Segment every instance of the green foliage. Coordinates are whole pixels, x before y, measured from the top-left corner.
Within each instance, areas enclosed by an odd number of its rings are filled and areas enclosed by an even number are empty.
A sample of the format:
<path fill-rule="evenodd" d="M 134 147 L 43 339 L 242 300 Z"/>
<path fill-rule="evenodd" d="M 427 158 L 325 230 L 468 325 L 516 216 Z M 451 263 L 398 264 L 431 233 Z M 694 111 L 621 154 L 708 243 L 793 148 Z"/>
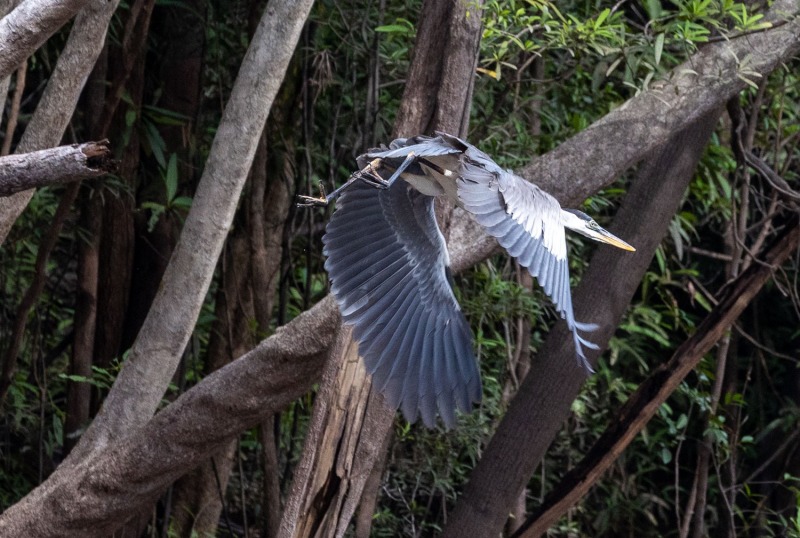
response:
<path fill-rule="evenodd" d="M 798 513 L 777 509 L 778 489 L 797 506 L 800 501 L 800 478 L 787 469 L 758 470 L 781 442 L 796 436 L 800 413 L 796 399 L 798 337 L 796 306 L 784 294 L 796 295 L 797 266 L 789 264 L 740 322 L 747 336 L 733 331 L 733 382 L 714 403 L 717 359 L 712 351 L 684 381 L 591 493 L 550 530 L 549 536 L 675 536 L 691 488 L 700 442 L 711 442 L 712 472 L 707 490 L 709 535 L 719 528 L 725 486 L 719 470 L 735 463 L 737 474 L 734 523 L 739 533 L 800 536 Z M 645 1 L 637 3 L 524 0 L 486 0 L 469 138 L 508 168 L 520 168 L 649 87 L 705 43 L 733 39 L 769 27 L 749 3 L 720 0 Z M 572 413 L 527 489 L 527 509 L 531 511 L 593 444 L 637 386 L 695 330 L 728 280 L 723 261 L 702 255 L 728 251 L 731 225 L 749 200 L 746 244 L 752 245 L 773 205 L 773 190 L 739 162 L 728 124 L 721 124 L 706 150 L 682 204 L 598 367 L 572 406 Z M 318 0 L 274 111 L 282 113 L 267 146 L 280 160 L 269 172 L 304 193 L 320 182 L 331 188 L 349 175 L 361 150 L 390 140 L 416 34 L 421 1 L 377 2 Z M 457 295 L 473 330 L 484 383 L 482 404 L 452 431 L 432 430 L 397 419 L 387 472 L 373 523 L 373 536 L 434 536 L 441 531 L 472 469 L 502 416 L 518 381 L 508 364 L 518 346 L 516 328 L 520 319 L 531 322 L 530 351 L 535 354 L 558 316 L 538 286 L 529 292 L 518 283 L 516 267 L 505 256 L 497 256 L 457 277 Z M 197 118 L 186 118 L 162 106 L 163 80 L 150 74 L 142 108 L 126 93 L 119 145 L 136 144 L 142 160 L 133 185 L 107 181 L 92 194 L 131 197 L 151 233 L 164 221 L 180 223 L 191 206 L 193 190 L 249 39 L 244 2 L 208 2 L 201 110 Z M 94 368 L 91 378 L 67 375 L 68 351 L 49 356 L 73 331 L 76 252 L 86 232 L 70 222 L 49 264 L 47 286 L 30 318 L 16 376 L 7 398 L 0 439 L 0 508 L 14 503 L 44 478 L 62 457 L 67 383 L 88 383 L 101 394 L 112 384 L 118 367 Z M 800 112 L 795 88 L 800 87 L 796 60 L 766 79 L 756 76 L 747 57 L 738 58 L 739 77 L 749 86 L 737 103 L 754 122 L 752 147 L 796 190 L 798 183 L 797 155 Z M 275 324 L 290 321 L 329 292 L 319 240 L 328 212 L 293 212 L 288 225 Z M 17 306 L 32 281 L 37 251 L 60 198 L 60 189 L 41 189 L 0 250 L 0 351 L 4 351 Z M 235 521 L 261 519 L 262 439 L 254 429 L 241 435 L 226 505 Z M 277 417 L 280 478 L 285 492 L 301 454 L 315 398 L 313 390 Z M 167 396 L 167 400 L 202 378 L 214 315 L 215 280 L 203 309 L 180 377 Z M 625 195 L 628 176 L 586 201 L 583 208 L 605 225 Z M 31 61 L 32 76 L 44 81 L 65 37 L 59 34 Z M 570 236 L 570 266 L 573 285 L 581 278 L 594 246 Z M 185 128 L 191 150 L 180 155 L 168 147 L 168 129 Z M 180 1 L 160 0 L 158 4 L 185 8 L 186 17 L 199 17 Z M 156 34 L 150 44 L 152 57 L 162 50 Z M 119 43 L 119 23 L 110 32 Z"/>

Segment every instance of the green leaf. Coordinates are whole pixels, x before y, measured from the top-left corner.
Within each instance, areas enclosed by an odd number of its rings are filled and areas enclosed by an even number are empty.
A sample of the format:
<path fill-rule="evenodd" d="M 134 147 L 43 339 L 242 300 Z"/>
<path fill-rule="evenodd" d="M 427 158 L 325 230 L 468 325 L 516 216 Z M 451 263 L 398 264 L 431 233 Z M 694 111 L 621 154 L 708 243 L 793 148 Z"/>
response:
<path fill-rule="evenodd" d="M 595 27 L 599 27 L 606 20 L 610 14 L 610 9 L 606 8 L 599 14 L 595 22 Z"/>
<path fill-rule="evenodd" d="M 178 181 L 177 154 L 173 153 L 170 158 L 167 168 L 167 171 L 165 179 L 167 202 L 173 201 L 177 193 Z"/>
<path fill-rule="evenodd" d="M 192 202 L 192 198 L 185 196 L 179 196 L 172 200 L 170 204 L 172 207 L 182 209 L 190 209 Z"/>
<path fill-rule="evenodd" d="M 398 24 L 393 24 L 376 27 L 375 30 L 377 32 L 386 33 L 390 33 L 407 34 L 411 32 L 411 29 L 404 25 Z"/>
<path fill-rule="evenodd" d="M 659 65 L 663 50 L 665 38 L 665 33 L 661 33 L 656 36 L 654 54 L 655 52 L 655 64 Z"/>

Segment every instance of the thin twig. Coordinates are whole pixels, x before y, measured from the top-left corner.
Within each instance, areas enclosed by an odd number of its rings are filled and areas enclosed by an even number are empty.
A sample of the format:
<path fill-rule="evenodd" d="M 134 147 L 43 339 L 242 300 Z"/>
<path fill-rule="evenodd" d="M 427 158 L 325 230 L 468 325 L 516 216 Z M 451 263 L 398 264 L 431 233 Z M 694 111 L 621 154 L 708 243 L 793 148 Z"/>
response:
<path fill-rule="evenodd" d="M 14 134 L 18 122 L 22 96 L 24 91 L 27 68 L 27 60 L 18 67 L 16 74 L 16 83 L 10 111 L 4 140 L 0 155 L 4 156 L 9 155 Z"/>

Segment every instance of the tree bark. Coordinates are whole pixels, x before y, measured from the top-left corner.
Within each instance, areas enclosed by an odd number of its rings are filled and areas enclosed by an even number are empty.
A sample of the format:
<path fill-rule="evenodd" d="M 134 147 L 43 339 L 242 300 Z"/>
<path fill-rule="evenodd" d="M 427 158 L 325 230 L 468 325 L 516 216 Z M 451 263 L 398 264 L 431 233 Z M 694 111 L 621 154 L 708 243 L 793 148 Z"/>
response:
<path fill-rule="evenodd" d="M 303 456 L 296 473 L 281 524 L 280 537 L 343 536 L 356 510 L 366 483 L 376 467 L 382 469 L 388 446 L 386 439 L 392 427 L 395 411 L 387 406 L 381 394 L 370 394 L 371 383 L 358 353 L 357 344 L 350 339 L 350 330 L 345 329 L 346 340 L 337 345 L 323 376 L 323 382 L 312 414 L 312 426 L 305 440 Z M 427 0 L 423 6 L 413 60 L 408 77 L 414 82 L 406 86 L 395 127 L 395 136 L 405 136 L 437 128 L 462 135 L 466 134 L 481 26 L 479 11 L 482 3 L 439 2 Z"/>
<path fill-rule="evenodd" d="M 68 461 L 72 464 L 139 427 L 152 417 L 176 368 L 198 316 L 243 188 L 268 111 L 284 75 L 312 1 L 299 2 L 271 2 L 267 8 L 245 57 L 212 145 L 209 157 L 178 245 L 174 252 L 155 300 L 124 365 L 101 410 Z"/>
<path fill-rule="evenodd" d="M 120 0 L 91 0 L 80 13 L 74 23 L 66 45 L 59 58 L 54 71 L 31 119 L 16 149 L 17 153 L 23 153 L 55 146 L 59 144 L 73 113 L 81 91 L 103 47 L 109 22 Z M 0 245 L 4 242 L 13 224 L 27 205 L 34 191 L 27 190 L 6 198 L 0 198 Z M 28 0 L 25 4 L 37 5 L 42 3 L 34 0 Z M 0 22 L 0 25 L 15 14 L 16 10 Z"/>
<path fill-rule="evenodd" d="M 565 325 L 562 321 L 550 333 L 532 365 L 532 373 L 526 377 L 472 475 L 445 531 L 443 536 L 458 536 L 473 532 L 483 536 L 495 535 L 501 531 L 510 507 L 526 485 L 570 411 L 570 406 L 586 377 L 575 362 L 575 352 L 571 339 L 566 336 Z M 703 150 L 715 127 L 719 112 L 715 111 L 700 118 L 687 128 L 674 134 L 669 144 L 646 162 L 630 189 L 612 227 L 612 232 L 630 241 L 638 249 L 633 255 L 609 249 L 598 249 L 573 298 L 576 318 L 599 324 L 599 328 L 591 334 L 591 341 L 604 348 L 622 317 L 677 209 Z M 600 354 L 593 350 L 588 356 L 592 361 Z"/>
<path fill-rule="evenodd" d="M 113 171 L 114 167 L 107 141 L 102 141 L 64 146 L 21 154 L 0 157 L 0 197 L 5 197 L 25 190 L 48 185 L 67 183 L 101 176 Z"/>
<path fill-rule="evenodd" d="M 89 4 L 91 0 L 27 0 L 21 3 L 0 21 L 0 79 L 7 77 L 23 62 L 39 48 L 52 35 L 72 18 L 80 9 Z"/>
<path fill-rule="evenodd" d="M 555 489 L 548 495 L 540 509 L 524 527 L 517 536 L 530 538 L 540 536 L 589 490 L 621 454 L 683 380 L 697 365 L 703 357 L 724 335 L 775 271 L 800 244 L 800 226 L 795 216 L 789 228 L 766 253 L 761 263 L 752 265 L 731 283 L 727 286 L 725 298 L 719 302 L 697 328 L 695 333 L 678 348 L 669 361 L 656 368 L 628 399 L 606 430 L 579 464 L 569 471 Z"/>

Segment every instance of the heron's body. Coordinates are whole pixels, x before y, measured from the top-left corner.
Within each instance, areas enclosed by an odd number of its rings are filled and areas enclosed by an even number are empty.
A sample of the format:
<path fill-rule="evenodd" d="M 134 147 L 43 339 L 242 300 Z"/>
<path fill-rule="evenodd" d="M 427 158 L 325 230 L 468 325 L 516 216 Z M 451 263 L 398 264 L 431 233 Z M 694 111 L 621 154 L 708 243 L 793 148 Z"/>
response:
<path fill-rule="evenodd" d="M 358 158 L 366 184 L 357 172 L 346 185 L 323 239 L 332 288 L 346 324 L 350 324 L 375 387 L 385 395 L 390 406 L 399 407 L 410 422 L 421 416 L 426 425 L 432 425 L 438 413 L 449 427 L 455 423 L 455 407 L 467 412 L 481 396 L 480 377 L 472 350 L 471 333 L 448 282 L 449 257 L 433 211 L 433 197 L 444 195 L 466 211 L 537 279 L 572 332 L 577 355 L 587 370 L 592 370 L 582 348 L 597 348 L 581 335 L 596 326 L 575 321 L 571 304 L 565 228 L 573 229 L 590 237 L 629 250 L 634 249 L 598 226 L 586 214 L 562 209 L 557 200 L 534 185 L 500 167 L 482 151 L 456 137 L 440 133 L 435 137 L 418 137 L 394 140 L 388 149 L 374 150 Z"/>

